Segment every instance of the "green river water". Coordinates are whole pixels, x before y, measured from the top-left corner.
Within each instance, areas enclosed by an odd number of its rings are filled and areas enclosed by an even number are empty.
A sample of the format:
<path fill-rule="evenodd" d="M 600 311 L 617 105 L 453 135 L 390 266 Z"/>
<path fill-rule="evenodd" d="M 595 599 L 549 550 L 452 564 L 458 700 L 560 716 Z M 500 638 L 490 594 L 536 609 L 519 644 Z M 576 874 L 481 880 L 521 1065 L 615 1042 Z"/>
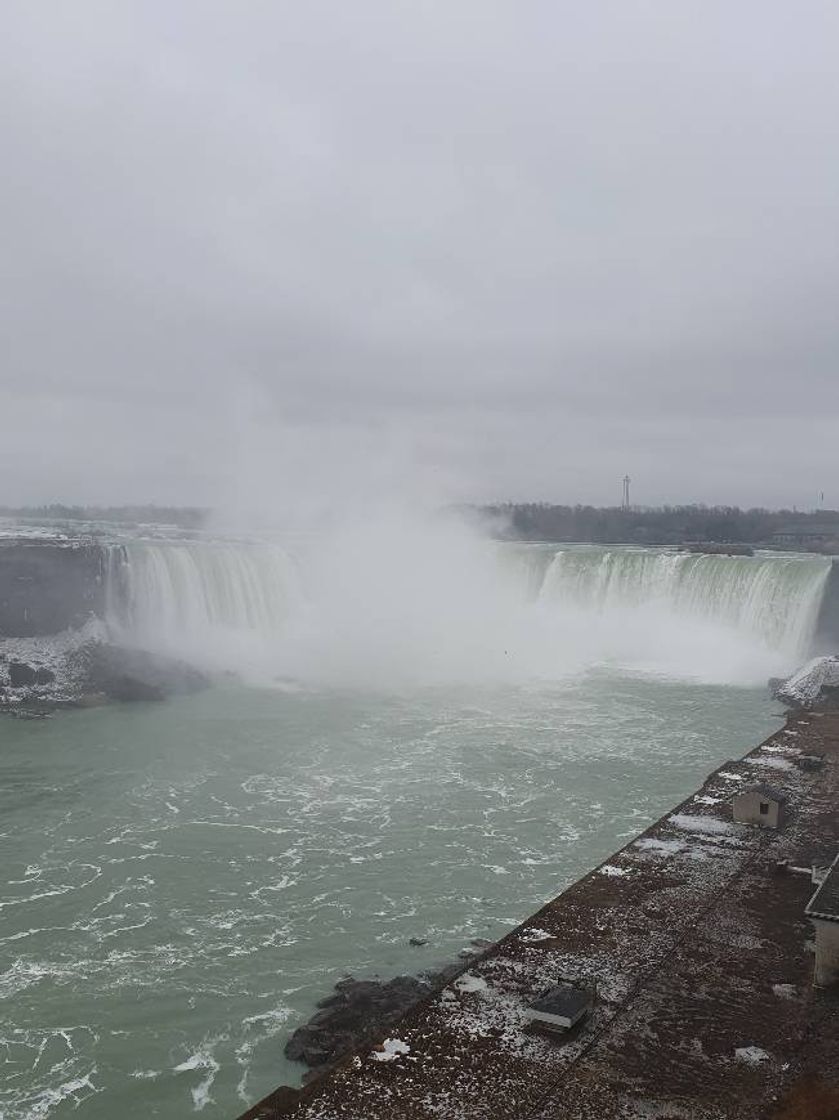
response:
<path fill-rule="evenodd" d="M 718 763 L 749 748 L 779 723 L 764 689 L 726 687 L 601 670 L 552 684 L 366 691 L 223 688 L 163 705 L 120 706 L 67 714 L 43 722 L 0 721 L 0 1116 L 5 1120 L 57 1118 L 232 1117 L 283 1081 L 295 1082 L 303 1070 L 283 1059 L 283 1042 L 339 977 L 414 971 L 450 960 L 474 937 L 498 937 L 684 797 Z M 424 949 L 407 945 L 411 936 L 429 939 Z"/>

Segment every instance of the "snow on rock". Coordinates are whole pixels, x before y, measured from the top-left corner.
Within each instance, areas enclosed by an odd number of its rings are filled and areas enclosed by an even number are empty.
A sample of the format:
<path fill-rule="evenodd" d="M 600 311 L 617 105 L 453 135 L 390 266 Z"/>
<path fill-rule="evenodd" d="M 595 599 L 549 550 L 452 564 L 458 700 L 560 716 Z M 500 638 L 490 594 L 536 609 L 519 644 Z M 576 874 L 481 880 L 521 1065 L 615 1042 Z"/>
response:
<path fill-rule="evenodd" d="M 746 760 L 749 765 L 758 766 L 762 766 L 781 771 L 791 771 L 794 765 L 788 760 L 784 758 L 768 757 L 758 755 Z"/>
<path fill-rule="evenodd" d="M 786 983 L 777 983 L 772 985 L 772 990 L 774 994 L 780 998 L 787 999 L 795 999 L 797 990 L 794 984 Z"/>
<path fill-rule="evenodd" d="M 457 990 L 462 993 L 472 993 L 487 990 L 487 985 L 486 980 L 469 972 L 465 973 L 456 980 L 454 985 Z"/>
<path fill-rule="evenodd" d="M 373 1051 L 370 1056 L 373 1060 L 383 1062 L 389 1062 L 394 1060 L 401 1055 L 409 1053 L 411 1048 L 407 1042 L 397 1038 L 388 1038 L 384 1042 L 381 1050 Z"/>
<path fill-rule="evenodd" d="M 766 1051 L 759 1047 L 753 1046 L 748 1046 L 735 1049 L 735 1060 L 752 1065 L 758 1065 L 771 1059 L 771 1055 Z"/>
<path fill-rule="evenodd" d="M 627 868 L 623 868 L 612 864 L 604 864 L 598 869 L 598 873 L 610 877 L 623 877 L 631 874 L 631 869 Z"/>
<path fill-rule="evenodd" d="M 685 846 L 683 841 L 675 839 L 669 840 L 665 840 L 649 837 L 644 837 L 634 842 L 633 846 L 643 850 L 647 850 L 664 854 L 671 854 L 675 855 L 683 850 Z"/>
<path fill-rule="evenodd" d="M 736 831 L 730 823 L 713 817 L 685 814 L 674 814 L 668 817 L 668 822 L 677 828 L 684 830 L 708 834 L 729 834 Z"/>
<path fill-rule="evenodd" d="M 535 927 L 529 927 L 524 930 L 520 936 L 521 941 L 528 943 L 534 943 L 552 938 L 554 935 L 542 929 Z"/>
<path fill-rule="evenodd" d="M 77 692 L 80 667 L 77 660 L 80 651 L 92 643 L 104 641 L 107 637 L 104 623 L 92 617 L 78 630 L 69 629 L 53 635 L 28 637 L 0 637 L 0 691 L 4 691 L 6 703 L 21 703 L 30 699 L 54 700 L 67 698 Z M 18 662 L 34 670 L 49 670 L 54 679 L 43 686 L 16 688 L 11 686 L 10 664 Z"/>
<path fill-rule="evenodd" d="M 824 689 L 839 689 L 839 656 L 815 657 L 774 690 L 776 698 L 792 706 L 807 708 L 814 706 L 820 699 Z"/>

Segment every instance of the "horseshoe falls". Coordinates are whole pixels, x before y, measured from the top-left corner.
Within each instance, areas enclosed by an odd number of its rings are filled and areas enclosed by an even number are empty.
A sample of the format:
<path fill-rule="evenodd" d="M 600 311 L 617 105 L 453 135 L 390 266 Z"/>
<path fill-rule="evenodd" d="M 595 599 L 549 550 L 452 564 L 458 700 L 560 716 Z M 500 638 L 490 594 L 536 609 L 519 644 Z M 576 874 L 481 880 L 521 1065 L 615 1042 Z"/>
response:
<path fill-rule="evenodd" d="M 498 545 L 453 531 L 429 539 L 417 533 L 365 542 L 361 548 L 330 542 L 304 555 L 271 542 L 134 541 L 113 550 L 109 592 L 111 626 L 122 636 L 266 683 L 277 677 L 305 682 L 380 686 L 453 682 L 551 680 L 605 665 L 680 677 L 743 682 L 791 670 L 813 647 L 832 562 L 826 558 L 764 554 L 753 557 L 705 555 L 651 549 Z"/>

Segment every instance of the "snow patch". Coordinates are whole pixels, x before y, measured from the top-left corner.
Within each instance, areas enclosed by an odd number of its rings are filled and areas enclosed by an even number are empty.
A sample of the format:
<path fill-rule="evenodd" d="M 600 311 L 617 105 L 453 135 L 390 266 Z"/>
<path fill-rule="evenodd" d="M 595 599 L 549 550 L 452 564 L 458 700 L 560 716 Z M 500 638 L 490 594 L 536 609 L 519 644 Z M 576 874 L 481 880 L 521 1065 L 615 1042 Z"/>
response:
<path fill-rule="evenodd" d="M 466 993 L 472 993 L 487 990 L 487 982 L 483 978 L 470 973 L 465 973 L 455 981 L 454 986 L 459 992 Z"/>
<path fill-rule="evenodd" d="M 766 1051 L 761 1048 L 754 1046 L 748 1046 L 735 1049 L 735 1060 L 752 1065 L 758 1065 L 766 1061 L 771 1060 L 771 1055 Z"/>
<path fill-rule="evenodd" d="M 403 1054 L 409 1053 L 411 1048 L 407 1042 L 397 1038 L 392 1039 L 390 1038 L 384 1041 L 382 1049 L 373 1051 L 370 1056 L 373 1060 L 383 1062 L 389 1062 L 394 1060 Z"/>
<path fill-rule="evenodd" d="M 598 870 L 599 874 L 609 877 L 623 877 L 631 874 L 631 869 L 627 868 L 623 868 L 612 864 L 603 864 Z"/>
<path fill-rule="evenodd" d="M 781 771 L 792 771 L 793 765 L 788 759 L 775 757 L 767 757 L 759 755 L 747 760 L 750 765 L 757 766 L 762 766 Z"/>
<path fill-rule="evenodd" d="M 839 657 L 816 657 L 804 665 L 799 671 L 788 678 L 776 693 L 777 698 L 784 702 L 809 707 L 817 701 L 823 688 L 839 687 Z"/>
<path fill-rule="evenodd" d="M 645 850 L 657 852 L 664 854 L 676 854 L 684 849 L 685 845 L 683 841 L 675 839 L 668 840 L 646 837 L 637 840 L 633 846 Z"/>
<path fill-rule="evenodd" d="M 774 994 L 780 998 L 787 999 L 794 999 L 796 996 L 797 990 L 795 985 L 788 983 L 777 983 L 772 985 L 772 990 Z"/>
<path fill-rule="evenodd" d="M 718 834 L 731 833 L 735 831 L 731 824 L 713 817 L 684 814 L 674 814 L 667 818 L 669 823 L 682 830 L 710 834 Z"/>
<path fill-rule="evenodd" d="M 529 927 L 524 930 L 520 936 L 520 940 L 525 943 L 534 943 L 550 939 L 554 936 L 547 931 L 536 927 Z"/>

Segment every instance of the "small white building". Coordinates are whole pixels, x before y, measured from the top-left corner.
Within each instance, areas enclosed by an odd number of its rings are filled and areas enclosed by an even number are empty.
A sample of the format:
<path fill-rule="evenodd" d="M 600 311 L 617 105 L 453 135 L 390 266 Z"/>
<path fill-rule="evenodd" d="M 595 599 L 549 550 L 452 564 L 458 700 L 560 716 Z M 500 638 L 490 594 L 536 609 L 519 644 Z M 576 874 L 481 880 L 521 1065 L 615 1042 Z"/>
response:
<path fill-rule="evenodd" d="M 746 786 L 732 798 L 733 819 L 735 822 L 777 829 L 783 824 L 787 798 L 786 794 L 768 785 L 760 783 Z"/>
<path fill-rule="evenodd" d="M 815 949 L 814 984 L 819 987 L 827 987 L 839 982 L 839 856 L 837 856 L 823 877 L 816 891 L 805 909 L 805 913 L 815 926 Z"/>

